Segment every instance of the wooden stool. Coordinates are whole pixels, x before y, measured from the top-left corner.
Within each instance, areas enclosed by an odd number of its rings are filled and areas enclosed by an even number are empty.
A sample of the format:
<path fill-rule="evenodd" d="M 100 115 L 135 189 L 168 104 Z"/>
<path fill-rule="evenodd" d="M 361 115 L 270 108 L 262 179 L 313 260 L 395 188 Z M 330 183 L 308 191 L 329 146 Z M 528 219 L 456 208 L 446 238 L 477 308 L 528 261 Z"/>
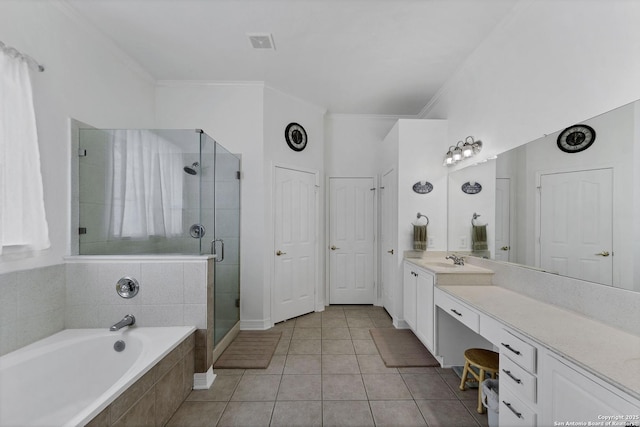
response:
<path fill-rule="evenodd" d="M 488 350 L 476 348 L 468 349 L 464 352 L 465 362 L 459 389 L 463 391 L 466 389 L 465 382 L 478 382 L 478 402 L 477 413 L 484 413 L 484 407 L 482 404 L 482 394 L 481 383 L 485 378 L 487 373 L 490 374 L 491 378 L 495 380 L 499 367 L 499 353 Z M 470 373 L 472 378 L 467 378 Z M 478 369 L 477 372 L 472 368 Z"/>

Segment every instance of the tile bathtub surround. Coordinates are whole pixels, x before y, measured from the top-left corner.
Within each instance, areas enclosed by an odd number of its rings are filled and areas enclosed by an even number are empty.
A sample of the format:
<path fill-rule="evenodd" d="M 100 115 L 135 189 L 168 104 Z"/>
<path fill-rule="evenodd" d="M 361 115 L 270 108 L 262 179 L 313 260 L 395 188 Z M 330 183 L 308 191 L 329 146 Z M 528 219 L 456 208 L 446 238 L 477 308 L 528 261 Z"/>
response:
<path fill-rule="evenodd" d="M 65 267 L 66 275 L 66 293 L 65 328 L 100 328 L 107 327 L 119 320 L 126 314 L 135 314 L 137 325 L 144 326 L 174 326 L 193 325 L 201 329 L 207 329 L 208 260 L 204 258 L 191 260 L 175 258 L 137 258 L 128 255 L 121 260 L 80 257 L 69 259 Z M 138 280 L 140 287 L 139 294 L 130 299 L 121 298 L 116 292 L 115 286 L 118 280 L 125 276 L 129 276 Z"/>
<path fill-rule="evenodd" d="M 192 390 L 194 367 L 194 359 L 195 337 L 194 333 L 187 338 L 130 387 L 112 403 L 86 425 L 91 427 L 116 426 L 164 426 Z"/>
<path fill-rule="evenodd" d="M 329 306 L 323 313 L 313 313 L 278 324 L 273 329 L 283 333 L 270 365 L 265 369 L 257 370 L 227 369 L 213 371 L 218 376 L 210 390 L 193 390 L 166 425 L 183 427 L 196 426 L 362 426 L 385 425 L 420 426 L 487 426 L 487 416 L 475 413 L 477 390 L 458 391 L 459 379 L 450 369 L 434 368 L 387 368 L 378 354 L 368 330 L 372 327 L 392 327 L 391 320 L 383 308 L 370 306 Z"/>
<path fill-rule="evenodd" d="M 64 329 L 65 309 L 65 267 L 62 263 L 51 266 L 2 274 L 0 276 L 0 356 L 51 335 Z"/>

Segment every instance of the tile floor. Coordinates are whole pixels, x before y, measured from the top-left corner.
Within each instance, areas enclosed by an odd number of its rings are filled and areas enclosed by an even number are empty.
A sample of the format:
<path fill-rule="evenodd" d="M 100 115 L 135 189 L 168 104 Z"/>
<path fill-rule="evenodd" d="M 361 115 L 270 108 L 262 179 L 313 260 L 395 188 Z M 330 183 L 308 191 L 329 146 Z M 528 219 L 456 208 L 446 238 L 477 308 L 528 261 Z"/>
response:
<path fill-rule="evenodd" d="M 374 327 L 392 327 L 391 320 L 383 308 L 370 306 L 329 306 L 323 313 L 313 313 L 278 324 L 272 329 L 282 331 L 281 340 L 268 368 L 259 370 L 216 370 L 217 377 L 210 390 L 193 391 L 168 423 L 169 426 L 375 426 L 487 426 L 487 415 L 475 412 L 477 390 L 473 389 L 462 392 L 458 390 L 459 379 L 450 369 L 434 368 L 386 368 L 378 353 L 367 329 Z"/>

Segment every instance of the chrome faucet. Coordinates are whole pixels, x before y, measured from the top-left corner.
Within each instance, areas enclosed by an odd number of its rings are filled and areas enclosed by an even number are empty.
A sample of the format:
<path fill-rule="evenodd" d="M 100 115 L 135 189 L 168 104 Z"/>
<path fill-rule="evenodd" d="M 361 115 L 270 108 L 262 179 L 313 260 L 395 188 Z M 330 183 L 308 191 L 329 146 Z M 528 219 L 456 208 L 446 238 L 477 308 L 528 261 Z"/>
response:
<path fill-rule="evenodd" d="M 454 265 L 459 265 L 463 266 L 464 264 L 464 258 L 462 257 L 458 257 L 457 255 L 453 254 L 450 255 L 444 258 L 453 260 Z"/>
<path fill-rule="evenodd" d="M 135 318 L 132 314 L 127 314 L 123 319 L 112 326 L 110 327 L 110 331 L 116 331 L 126 326 L 131 326 L 135 324 Z"/>

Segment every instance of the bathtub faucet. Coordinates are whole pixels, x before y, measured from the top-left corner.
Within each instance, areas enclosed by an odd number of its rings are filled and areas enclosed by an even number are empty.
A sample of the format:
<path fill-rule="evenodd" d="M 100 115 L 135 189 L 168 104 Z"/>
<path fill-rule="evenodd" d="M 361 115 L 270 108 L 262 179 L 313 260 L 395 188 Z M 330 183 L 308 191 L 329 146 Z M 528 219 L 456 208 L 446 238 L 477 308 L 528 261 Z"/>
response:
<path fill-rule="evenodd" d="M 110 331 L 115 331 L 119 330 L 125 326 L 131 326 L 135 324 L 135 318 L 132 314 L 127 314 L 123 319 L 112 326 L 110 327 Z"/>

